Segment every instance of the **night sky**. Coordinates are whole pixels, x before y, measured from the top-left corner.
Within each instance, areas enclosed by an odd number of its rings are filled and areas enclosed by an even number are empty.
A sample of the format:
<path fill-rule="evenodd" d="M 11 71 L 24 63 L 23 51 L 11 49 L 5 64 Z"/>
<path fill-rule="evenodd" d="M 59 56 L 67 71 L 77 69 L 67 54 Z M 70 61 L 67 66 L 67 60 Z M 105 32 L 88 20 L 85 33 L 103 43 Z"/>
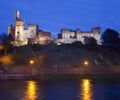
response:
<path fill-rule="evenodd" d="M 91 31 L 91 28 L 94 27 L 101 27 L 102 29 L 102 33 L 105 29 L 109 28 L 114 29 L 120 33 L 120 0 L 0 0 L 0 33 L 7 33 L 7 28 L 9 24 L 14 24 L 14 14 L 16 10 L 19 10 L 20 12 L 20 17 L 25 19 L 25 28 L 27 28 L 27 25 L 30 24 L 38 24 L 40 28 L 41 29 L 52 32 L 52 36 L 55 37 L 57 33 L 59 33 L 62 27 L 63 28 L 69 28 L 73 30 L 75 30 L 80 27 L 81 31 Z"/>

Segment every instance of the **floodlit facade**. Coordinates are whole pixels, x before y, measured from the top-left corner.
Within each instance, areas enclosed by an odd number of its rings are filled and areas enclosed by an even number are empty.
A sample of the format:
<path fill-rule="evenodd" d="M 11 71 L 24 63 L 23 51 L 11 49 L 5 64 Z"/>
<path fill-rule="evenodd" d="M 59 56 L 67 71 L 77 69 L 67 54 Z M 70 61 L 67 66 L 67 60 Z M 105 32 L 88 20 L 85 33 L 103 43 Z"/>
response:
<path fill-rule="evenodd" d="M 11 25 L 8 26 L 8 34 L 12 34 L 11 35 L 14 39 L 14 45 L 18 46 L 22 45 L 33 44 L 47 44 L 51 42 L 51 34 L 50 32 L 46 32 L 42 30 L 39 30 L 39 26 L 36 24 L 28 24 L 28 28 L 26 30 L 24 27 L 24 23 L 25 23 L 24 19 L 21 19 L 19 15 L 20 15 L 19 11 L 16 11 L 15 16 L 15 26 Z"/>
<path fill-rule="evenodd" d="M 95 27 L 94 29 L 93 27 L 91 32 L 83 32 L 79 30 L 81 29 L 76 29 L 78 30 L 73 31 L 69 29 L 63 29 L 62 28 L 61 33 L 58 34 L 58 39 L 54 42 L 59 43 L 71 43 L 77 41 L 81 41 L 84 45 L 84 37 L 93 37 L 97 40 L 97 44 L 101 44 L 100 39 L 101 34 L 100 36 L 101 32 L 101 29 L 99 27 Z"/>

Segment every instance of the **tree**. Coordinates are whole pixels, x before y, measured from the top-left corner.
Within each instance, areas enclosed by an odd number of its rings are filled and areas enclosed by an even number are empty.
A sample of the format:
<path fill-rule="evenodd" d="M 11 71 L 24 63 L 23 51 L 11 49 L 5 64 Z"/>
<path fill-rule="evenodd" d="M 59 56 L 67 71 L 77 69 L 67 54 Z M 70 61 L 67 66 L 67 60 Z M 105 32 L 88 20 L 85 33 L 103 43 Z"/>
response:
<path fill-rule="evenodd" d="M 11 43 L 12 39 L 10 35 L 2 34 L 0 37 L 1 43 L 3 46 L 5 56 L 6 55 L 8 50 L 12 47 Z"/>
<path fill-rule="evenodd" d="M 85 36 L 83 42 L 85 45 L 97 45 L 97 40 L 93 37 L 89 37 Z"/>
<path fill-rule="evenodd" d="M 115 47 L 119 45 L 119 33 L 117 31 L 110 29 L 109 29 L 105 30 L 105 31 L 102 35 L 101 40 L 102 38 L 102 44 L 104 45 L 111 46 L 115 46 Z"/>
<path fill-rule="evenodd" d="M 89 37 L 89 39 L 88 44 L 91 45 L 97 45 L 97 40 L 93 37 Z"/>
<path fill-rule="evenodd" d="M 93 37 L 85 37 L 83 42 L 84 42 L 85 47 L 86 47 L 89 52 L 93 52 L 98 51 L 98 49 L 97 40 Z"/>

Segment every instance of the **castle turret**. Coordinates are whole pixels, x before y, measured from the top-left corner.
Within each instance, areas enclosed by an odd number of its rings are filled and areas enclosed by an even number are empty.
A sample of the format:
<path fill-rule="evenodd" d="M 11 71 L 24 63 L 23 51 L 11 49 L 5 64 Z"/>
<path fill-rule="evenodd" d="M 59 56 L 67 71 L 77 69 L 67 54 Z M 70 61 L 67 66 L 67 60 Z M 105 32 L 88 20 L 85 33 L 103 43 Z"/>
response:
<path fill-rule="evenodd" d="M 101 28 L 100 27 L 96 27 L 92 29 L 92 32 L 95 34 L 100 34 L 101 32 Z"/>
<path fill-rule="evenodd" d="M 12 34 L 13 32 L 13 25 L 8 25 L 8 34 Z"/>
<path fill-rule="evenodd" d="M 62 38 L 63 39 L 67 39 L 65 38 L 69 39 L 70 37 L 70 30 L 68 29 L 63 29 L 61 30 Z"/>
<path fill-rule="evenodd" d="M 20 14 L 18 10 L 17 10 L 15 14 L 15 19 L 19 19 Z"/>
<path fill-rule="evenodd" d="M 15 27 L 15 41 L 23 41 L 23 37 L 24 27 L 24 20 L 19 18 L 19 11 L 15 11 L 17 12 L 14 14 L 16 14 Z"/>
<path fill-rule="evenodd" d="M 76 35 L 77 34 L 81 33 L 79 27 L 76 31 Z"/>
<path fill-rule="evenodd" d="M 11 35 L 14 40 L 15 38 L 15 31 L 13 25 L 8 25 L 8 35 Z"/>
<path fill-rule="evenodd" d="M 101 38 L 100 40 L 101 36 L 101 28 L 100 27 L 96 27 L 92 29 L 93 37 L 97 40 L 97 44 L 101 44 Z"/>

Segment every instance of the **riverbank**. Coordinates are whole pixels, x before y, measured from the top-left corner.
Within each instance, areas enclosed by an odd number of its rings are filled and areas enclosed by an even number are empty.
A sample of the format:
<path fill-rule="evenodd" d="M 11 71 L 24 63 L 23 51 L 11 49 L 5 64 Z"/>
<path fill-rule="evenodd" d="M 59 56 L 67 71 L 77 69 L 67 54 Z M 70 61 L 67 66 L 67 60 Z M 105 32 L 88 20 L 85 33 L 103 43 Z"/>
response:
<path fill-rule="evenodd" d="M 120 73 L 109 74 L 103 73 L 105 74 L 75 74 L 71 75 L 73 74 L 59 75 L 61 74 L 57 75 L 45 75 L 44 74 L 43 79 L 88 79 L 93 78 L 94 80 L 94 78 L 98 79 L 99 77 L 99 79 L 108 78 L 120 78 Z"/>
<path fill-rule="evenodd" d="M 0 80 L 49 80 L 64 79 L 102 79 L 106 78 L 104 79 L 109 78 L 120 78 L 120 73 L 112 73 L 114 74 L 111 73 L 107 74 L 109 73 L 94 74 L 48 74 L 44 75 L 38 74 L 19 74 L 13 73 L 15 74 L 8 73 L 10 74 L 0 74 Z"/>
<path fill-rule="evenodd" d="M 87 46 L 83 46 L 77 47 L 73 45 L 60 45 L 60 46 L 53 44 L 49 45 L 32 45 L 17 47 L 15 47 L 13 52 L 6 56 L 1 56 L 0 62 L 1 61 L 2 62 L 4 66 L 2 68 L 1 66 L 0 75 L 0 79 L 16 80 L 27 79 L 70 79 L 89 78 L 100 78 L 119 77 L 120 75 L 120 58 L 119 53 L 114 50 L 112 51 L 108 49 L 110 48 L 99 46 L 98 45 L 97 50 L 92 49 L 94 50 L 91 51 Z M 31 65 L 30 61 L 34 62 Z M 87 62 L 87 65 L 84 63 Z"/>
<path fill-rule="evenodd" d="M 44 79 L 42 80 L 47 79 L 73 79 L 90 78 L 120 78 L 120 67 L 99 67 L 101 66 L 97 67 L 90 67 L 86 66 L 88 67 L 71 68 L 43 68 L 45 69 L 41 68 L 36 69 L 34 68 L 15 68 L 7 70 L 7 72 L 0 73 L 0 80 L 22 80 L 37 79 L 39 80 Z"/>

